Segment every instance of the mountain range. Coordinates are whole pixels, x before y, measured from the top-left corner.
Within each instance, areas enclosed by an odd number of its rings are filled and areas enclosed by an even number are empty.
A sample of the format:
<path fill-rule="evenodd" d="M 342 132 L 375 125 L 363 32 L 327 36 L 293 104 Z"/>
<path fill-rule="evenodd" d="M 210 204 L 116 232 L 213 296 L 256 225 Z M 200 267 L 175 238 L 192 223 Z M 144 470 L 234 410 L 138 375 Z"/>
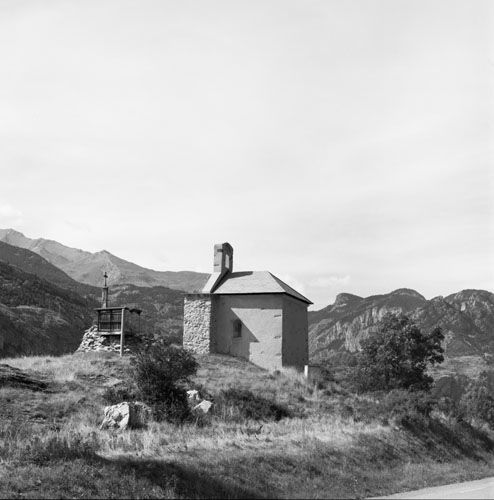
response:
<path fill-rule="evenodd" d="M 21 233 L 12 229 L 0 229 L 0 240 L 11 245 L 29 250 L 39 255 L 78 282 L 98 287 L 102 286 L 102 278 L 104 271 L 109 275 L 108 284 L 125 284 L 130 283 L 141 287 L 164 286 L 168 288 L 190 292 L 198 291 L 203 288 L 210 274 L 187 271 L 157 271 L 145 268 L 120 258 L 105 250 L 94 253 L 66 246 L 58 242 L 42 238 L 34 239 L 28 238 Z"/>
<path fill-rule="evenodd" d="M 0 241 L 0 261 L 18 268 L 27 273 L 34 274 L 36 276 L 64 289 L 78 293 L 83 296 L 91 296 L 96 297 L 101 294 L 101 288 L 81 283 L 72 278 L 59 268 L 49 262 L 44 258 L 37 254 L 29 250 Z"/>
<path fill-rule="evenodd" d="M 470 355 L 484 357 L 494 352 L 494 293 L 482 290 L 466 290 L 444 297 L 439 296 L 428 300 L 415 290 L 407 289 L 399 289 L 387 294 L 376 295 L 365 298 L 345 293 L 339 294 L 334 303 L 318 311 L 309 313 L 309 348 L 311 361 L 321 361 L 333 357 L 335 353 L 355 353 L 358 349 L 361 340 L 374 332 L 380 319 L 387 313 L 403 313 L 408 315 L 426 332 L 437 326 L 441 327 L 445 336 L 444 346 L 447 357 L 468 356 Z"/>

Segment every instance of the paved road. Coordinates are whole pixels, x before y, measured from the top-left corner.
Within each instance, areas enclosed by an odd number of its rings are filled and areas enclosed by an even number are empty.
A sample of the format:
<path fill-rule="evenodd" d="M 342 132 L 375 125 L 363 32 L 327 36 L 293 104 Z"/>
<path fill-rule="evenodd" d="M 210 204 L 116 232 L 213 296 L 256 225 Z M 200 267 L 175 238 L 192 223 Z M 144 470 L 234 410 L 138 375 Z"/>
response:
<path fill-rule="evenodd" d="M 494 477 L 484 479 L 429 488 L 397 494 L 380 498 L 393 499 L 494 499 Z"/>

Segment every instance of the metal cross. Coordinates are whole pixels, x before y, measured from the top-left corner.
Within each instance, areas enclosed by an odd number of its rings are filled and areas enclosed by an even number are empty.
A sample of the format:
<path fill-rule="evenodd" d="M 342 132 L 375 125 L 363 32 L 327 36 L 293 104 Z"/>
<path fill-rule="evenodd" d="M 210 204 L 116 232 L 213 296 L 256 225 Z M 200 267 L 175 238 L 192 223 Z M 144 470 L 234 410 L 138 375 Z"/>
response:
<path fill-rule="evenodd" d="M 103 277 L 104 277 L 104 287 L 107 287 L 107 280 L 108 276 L 106 272 L 106 270 Z"/>

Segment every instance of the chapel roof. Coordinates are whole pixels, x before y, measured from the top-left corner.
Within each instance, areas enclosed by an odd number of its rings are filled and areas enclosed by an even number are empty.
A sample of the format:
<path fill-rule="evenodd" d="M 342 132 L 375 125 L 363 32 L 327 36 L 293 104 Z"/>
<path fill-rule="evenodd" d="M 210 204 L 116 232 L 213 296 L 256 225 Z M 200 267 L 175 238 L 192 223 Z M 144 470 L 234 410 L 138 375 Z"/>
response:
<path fill-rule="evenodd" d="M 275 276 L 267 271 L 247 271 L 245 272 L 228 272 L 219 283 L 212 291 L 213 294 L 254 294 L 277 293 L 285 293 L 308 304 L 312 304 L 312 302 Z"/>

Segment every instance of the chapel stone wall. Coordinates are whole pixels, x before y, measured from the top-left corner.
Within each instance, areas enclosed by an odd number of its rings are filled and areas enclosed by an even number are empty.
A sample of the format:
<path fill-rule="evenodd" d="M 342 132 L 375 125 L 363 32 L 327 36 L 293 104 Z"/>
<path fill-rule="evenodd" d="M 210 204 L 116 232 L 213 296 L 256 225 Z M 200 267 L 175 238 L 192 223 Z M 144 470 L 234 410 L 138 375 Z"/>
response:
<path fill-rule="evenodd" d="M 212 295 L 208 294 L 186 294 L 184 301 L 184 318 L 183 347 L 197 354 L 204 354 L 212 351 L 211 340 L 212 323 L 213 301 Z"/>

